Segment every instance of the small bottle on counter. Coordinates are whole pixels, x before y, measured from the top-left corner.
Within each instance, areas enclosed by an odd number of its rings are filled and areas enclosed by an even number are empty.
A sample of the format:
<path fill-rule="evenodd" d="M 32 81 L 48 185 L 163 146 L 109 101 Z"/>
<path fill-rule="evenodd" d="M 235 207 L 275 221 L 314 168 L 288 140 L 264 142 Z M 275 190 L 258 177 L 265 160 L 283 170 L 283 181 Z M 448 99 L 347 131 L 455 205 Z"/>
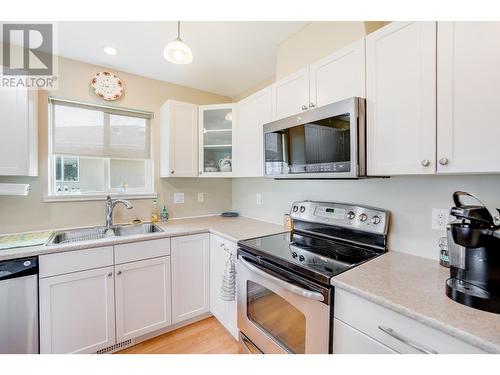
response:
<path fill-rule="evenodd" d="M 158 222 L 159 220 L 159 211 L 157 199 L 154 199 L 153 202 L 151 212 L 151 222 Z"/>
<path fill-rule="evenodd" d="M 439 240 L 438 244 L 440 249 L 440 264 L 444 267 L 450 268 L 450 265 L 449 251 L 447 237 L 441 237 Z"/>
<path fill-rule="evenodd" d="M 167 205 L 164 205 L 161 213 L 161 221 L 164 222 L 168 221 L 169 213 L 168 215 L 168 210 L 166 206 Z"/>

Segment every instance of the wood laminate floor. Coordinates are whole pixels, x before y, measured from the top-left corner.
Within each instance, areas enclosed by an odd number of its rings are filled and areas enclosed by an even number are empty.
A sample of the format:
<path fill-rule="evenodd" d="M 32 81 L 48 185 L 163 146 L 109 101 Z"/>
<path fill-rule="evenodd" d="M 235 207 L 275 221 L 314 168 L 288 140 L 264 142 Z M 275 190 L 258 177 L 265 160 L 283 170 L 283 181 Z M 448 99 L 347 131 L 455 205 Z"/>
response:
<path fill-rule="evenodd" d="M 237 342 L 214 317 L 211 317 L 156 337 L 143 342 L 118 352 L 116 354 L 237 354 L 239 346 Z"/>

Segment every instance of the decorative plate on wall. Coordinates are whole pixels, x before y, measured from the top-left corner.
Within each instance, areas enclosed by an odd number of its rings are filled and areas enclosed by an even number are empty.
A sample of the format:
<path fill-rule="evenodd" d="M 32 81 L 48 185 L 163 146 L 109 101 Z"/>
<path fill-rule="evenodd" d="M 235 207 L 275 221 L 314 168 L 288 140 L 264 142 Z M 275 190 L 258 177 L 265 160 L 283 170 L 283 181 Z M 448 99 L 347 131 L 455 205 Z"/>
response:
<path fill-rule="evenodd" d="M 122 81 L 114 74 L 107 71 L 103 71 L 96 74 L 92 79 L 91 84 L 95 91 L 96 95 L 105 100 L 109 101 L 113 101 L 119 99 L 122 95 L 124 91 Z"/>

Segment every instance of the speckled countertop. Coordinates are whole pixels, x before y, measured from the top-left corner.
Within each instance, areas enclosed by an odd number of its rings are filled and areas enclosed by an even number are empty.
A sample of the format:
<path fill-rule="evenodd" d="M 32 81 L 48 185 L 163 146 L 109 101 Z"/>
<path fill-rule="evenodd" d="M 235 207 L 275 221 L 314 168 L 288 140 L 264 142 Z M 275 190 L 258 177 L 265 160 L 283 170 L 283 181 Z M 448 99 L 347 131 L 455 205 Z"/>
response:
<path fill-rule="evenodd" d="M 392 310 L 414 319 L 489 352 L 500 353 L 500 315 L 482 311 L 468 307 L 453 301 L 445 295 L 445 281 L 449 276 L 449 270 L 441 266 L 437 261 L 392 251 L 352 269 L 333 278 L 332 284 L 339 288 L 346 290 Z"/>
<path fill-rule="evenodd" d="M 0 261 L 4 260 L 62 252 L 104 246 L 155 239 L 211 232 L 221 236 L 234 242 L 244 239 L 278 233 L 286 231 L 282 226 L 266 222 L 243 217 L 231 218 L 226 218 L 218 216 L 201 217 L 184 219 L 174 219 L 165 223 L 161 222 L 156 224 L 165 231 L 131 236 L 113 237 L 98 240 L 64 244 L 55 246 L 48 246 L 44 245 L 6 249 L 0 250 Z"/>

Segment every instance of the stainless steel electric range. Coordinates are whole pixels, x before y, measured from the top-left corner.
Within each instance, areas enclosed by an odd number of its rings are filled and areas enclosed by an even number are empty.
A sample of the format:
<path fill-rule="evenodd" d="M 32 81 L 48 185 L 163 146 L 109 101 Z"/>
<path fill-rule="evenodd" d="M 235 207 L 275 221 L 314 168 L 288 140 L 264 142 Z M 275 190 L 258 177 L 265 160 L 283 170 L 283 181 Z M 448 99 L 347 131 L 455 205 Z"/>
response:
<path fill-rule="evenodd" d="M 290 213 L 293 221 L 293 231 L 238 242 L 237 285 L 238 289 L 238 325 L 240 332 L 240 346 L 243 351 L 256 354 L 265 353 L 331 353 L 333 338 L 332 328 L 334 295 L 331 280 L 334 276 L 346 271 L 387 251 L 386 247 L 389 218 L 387 210 L 364 206 L 326 202 L 303 201 L 293 203 Z"/>

